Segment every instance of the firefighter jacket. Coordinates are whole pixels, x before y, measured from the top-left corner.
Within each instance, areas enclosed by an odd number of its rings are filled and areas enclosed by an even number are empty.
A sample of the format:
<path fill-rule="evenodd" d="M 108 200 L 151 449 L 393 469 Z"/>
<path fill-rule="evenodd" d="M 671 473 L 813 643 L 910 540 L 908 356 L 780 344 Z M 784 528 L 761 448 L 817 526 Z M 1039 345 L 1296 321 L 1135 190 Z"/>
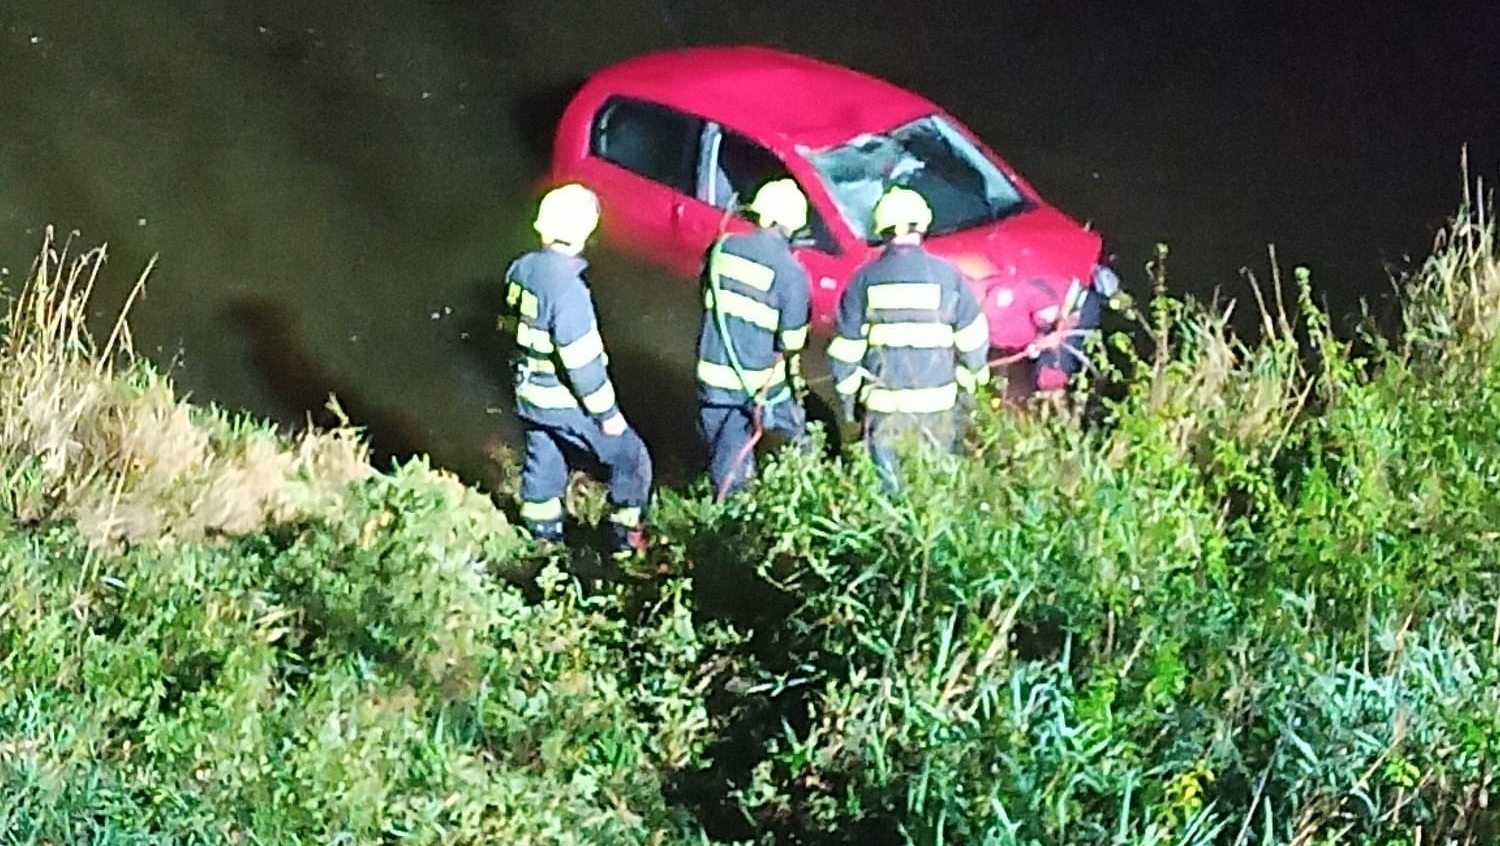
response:
<path fill-rule="evenodd" d="M 548 411 L 580 408 L 600 423 L 617 412 L 616 393 L 607 371 L 608 361 L 597 325 L 593 301 L 582 275 L 588 264 L 585 259 L 544 248 L 519 257 L 507 268 L 506 311 L 501 328 L 512 328 L 517 347 L 516 412 L 523 417 L 545 420 Z"/>
<path fill-rule="evenodd" d="M 835 389 L 843 401 L 856 397 L 866 411 L 879 414 L 944 412 L 956 406 L 958 388 L 971 392 L 988 381 L 988 323 L 955 265 L 931 255 L 918 245 L 892 245 L 854 274 L 840 301 L 835 320 L 835 334 L 828 351 Z"/>
<path fill-rule="evenodd" d="M 703 276 L 704 312 L 698 342 L 697 377 L 701 402 L 708 405 L 746 405 L 753 400 L 773 402 L 788 398 L 787 387 L 801 391 L 800 355 L 807 342 L 810 319 L 810 284 L 807 274 L 792 255 L 786 238 L 774 229 L 764 228 L 748 233 L 723 236 L 710 249 Z"/>

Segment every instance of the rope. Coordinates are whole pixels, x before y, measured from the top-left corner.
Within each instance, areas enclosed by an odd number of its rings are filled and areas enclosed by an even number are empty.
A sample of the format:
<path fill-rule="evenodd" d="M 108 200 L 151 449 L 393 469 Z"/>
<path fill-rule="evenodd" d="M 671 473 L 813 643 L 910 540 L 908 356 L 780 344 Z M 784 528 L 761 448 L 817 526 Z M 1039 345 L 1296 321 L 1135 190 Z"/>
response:
<path fill-rule="evenodd" d="M 763 412 L 765 408 L 783 401 L 767 402 L 764 396 L 766 389 L 770 383 L 769 382 L 752 395 L 751 428 L 751 436 L 737 454 L 729 472 L 721 482 L 716 494 L 716 501 L 722 502 L 727 495 L 730 485 L 759 441 L 763 438 L 764 432 Z M 773 364 L 773 368 L 780 365 L 782 357 L 779 353 Z"/>
<path fill-rule="evenodd" d="M 1057 328 L 1043 335 L 1038 341 L 1011 355 L 998 358 L 989 362 L 988 366 L 992 368 L 1008 366 L 1028 358 L 1033 358 L 1042 351 L 1062 348 L 1073 353 L 1088 364 L 1086 355 L 1076 347 L 1068 343 L 1068 339 L 1087 336 L 1088 330 L 1075 329 L 1081 314 L 1076 307 L 1066 316 L 1059 321 Z"/>
<path fill-rule="evenodd" d="M 751 436 L 738 453 L 731 467 L 731 471 L 722 480 L 716 493 L 716 501 L 721 502 L 727 497 L 729 488 L 741 468 L 764 434 L 764 428 L 762 416 L 764 406 L 757 402 L 752 405 L 751 420 Z"/>

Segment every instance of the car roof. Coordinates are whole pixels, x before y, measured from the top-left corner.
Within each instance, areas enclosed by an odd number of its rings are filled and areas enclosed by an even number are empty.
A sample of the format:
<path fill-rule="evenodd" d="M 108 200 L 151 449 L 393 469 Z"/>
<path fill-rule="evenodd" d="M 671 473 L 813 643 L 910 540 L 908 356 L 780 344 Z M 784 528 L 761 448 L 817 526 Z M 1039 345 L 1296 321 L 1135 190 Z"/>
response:
<path fill-rule="evenodd" d="M 594 80 L 617 93 L 643 97 L 728 125 L 763 142 L 786 141 L 819 148 L 844 142 L 860 133 L 882 131 L 942 110 L 931 101 L 893 84 L 849 68 L 766 47 L 752 46 L 712 46 L 665 50 L 628 59 L 599 71 Z"/>

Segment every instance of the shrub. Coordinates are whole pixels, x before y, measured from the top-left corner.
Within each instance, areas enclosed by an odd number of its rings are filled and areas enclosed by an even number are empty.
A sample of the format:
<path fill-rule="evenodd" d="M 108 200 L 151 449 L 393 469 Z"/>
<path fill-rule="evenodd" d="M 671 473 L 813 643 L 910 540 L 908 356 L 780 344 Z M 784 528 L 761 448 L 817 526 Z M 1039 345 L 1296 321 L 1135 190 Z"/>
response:
<path fill-rule="evenodd" d="M 738 796 L 764 830 L 858 843 L 884 835 L 908 843 L 1376 843 L 1484 840 L 1499 730 L 1495 526 L 1500 524 L 1499 362 L 1493 316 L 1500 312 L 1500 263 L 1484 210 L 1467 207 L 1408 290 L 1407 327 L 1396 345 L 1367 338 L 1375 355 L 1365 360 L 1332 334 L 1301 270 L 1295 316 L 1263 303 L 1264 337 L 1250 344 L 1231 335 L 1226 314 L 1157 295 L 1154 356 L 1118 343 L 1123 390 L 1106 404 L 1106 424 L 1090 427 L 1077 415 L 981 414 L 969 459 L 950 471 L 914 474 L 903 498 L 880 496 L 866 459 L 832 475 L 816 461 L 788 453 L 769 464 L 753 496 L 698 511 L 679 531 L 688 550 L 732 531 L 738 563 L 784 591 L 789 658 L 766 663 L 759 691 L 799 690 Z"/>
<path fill-rule="evenodd" d="M 690 843 L 1257 844 L 1488 842 L 1500 732 L 1500 608 L 1496 586 L 1500 467 L 1500 263 L 1488 208 L 1468 203 L 1408 286 L 1404 328 L 1351 343 L 1334 335 L 1301 270 L 1294 304 L 1260 298 L 1261 338 L 1236 338 L 1226 311 L 1165 295 L 1163 249 L 1154 260 L 1144 353 L 1124 337 L 1098 356 L 1101 414 L 1041 406 L 1034 414 L 981 406 L 960 462 L 911 456 L 905 491 L 884 496 L 871 463 L 855 451 L 833 464 L 815 452 L 771 455 L 748 495 L 716 503 L 702 486 L 663 494 L 654 519 L 664 573 L 585 591 L 564 572 L 581 561 L 538 558 L 487 497 L 421 460 L 375 474 L 350 428 L 283 438 L 257 422 L 181 403 L 167 379 L 131 354 L 123 319 L 101 349 L 80 328 L 100 251 L 68 264 L 50 245 L 10 314 L 0 375 L 0 645 L 0 828 L 12 842 L 189 843 Z M 600 511 L 600 488 L 576 479 L 569 498 L 586 514 Z"/>
<path fill-rule="evenodd" d="M 313 433 L 289 442 L 260 426 L 190 409 L 173 398 L 170 384 L 113 343 L 96 350 L 79 327 L 88 286 L 76 284 L 103 254 L 88 254 L 66 270 L 49 249 L 11 316 L 0 379 L 0 459 L 10 530 L 0 540 L 0 792 L 8 798 L 0 815 L 7 842 L 188 843 L 699 843 L 695 824 L 663 800 L 659 774 L 693 759 L 709 736 L 696 678 L 703 642 L 690 620 L 687 583 L 667 586 L 645 607 L 624 588 L 587 596 L 551 562 L 532 580 L 527 548 L 489 498 L 417 460 L 388 475 L 370 472 L 353 432 Z"/>

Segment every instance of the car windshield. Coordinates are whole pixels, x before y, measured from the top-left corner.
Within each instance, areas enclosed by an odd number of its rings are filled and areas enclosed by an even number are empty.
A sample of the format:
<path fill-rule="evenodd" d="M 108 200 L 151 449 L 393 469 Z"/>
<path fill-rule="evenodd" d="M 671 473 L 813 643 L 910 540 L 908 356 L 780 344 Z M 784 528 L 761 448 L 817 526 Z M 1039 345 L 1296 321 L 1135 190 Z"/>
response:
<path fill-rule="evenodd" d="M 808 153 L 807 158 L 818 173 L 852 231 L 870 245 L 880 241 L 872 230 L 872 209 L 887 188 L 898 184 L 920 192 L 933 209 L 934 219 L 929 234 L 945 234 L 992 222 L 1021 210 L 1026 202 L 1014 184 L 945 118 L 935 115 L 919 119 L 882 134 L 862 134 L 839 146 Z"/>

